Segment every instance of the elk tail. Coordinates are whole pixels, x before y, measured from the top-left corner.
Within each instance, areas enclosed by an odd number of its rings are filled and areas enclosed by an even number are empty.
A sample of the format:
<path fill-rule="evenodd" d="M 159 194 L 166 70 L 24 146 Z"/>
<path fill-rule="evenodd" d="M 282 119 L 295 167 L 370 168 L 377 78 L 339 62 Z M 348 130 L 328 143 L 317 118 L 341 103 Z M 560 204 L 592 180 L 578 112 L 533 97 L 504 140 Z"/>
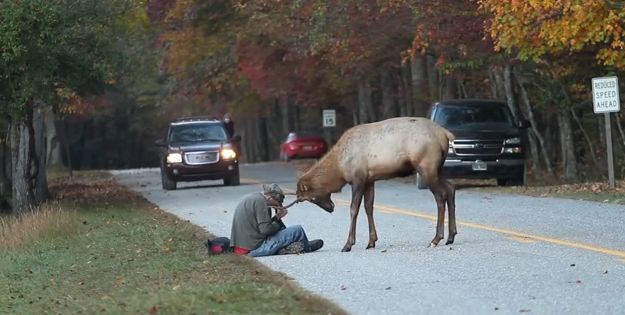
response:
<path fill-rule="evenodd" d="M 455 139 L 455 135 L 453 133 L 446 129 L 443 129 L 448 140 L 449 141 L 453 141 Z"/>

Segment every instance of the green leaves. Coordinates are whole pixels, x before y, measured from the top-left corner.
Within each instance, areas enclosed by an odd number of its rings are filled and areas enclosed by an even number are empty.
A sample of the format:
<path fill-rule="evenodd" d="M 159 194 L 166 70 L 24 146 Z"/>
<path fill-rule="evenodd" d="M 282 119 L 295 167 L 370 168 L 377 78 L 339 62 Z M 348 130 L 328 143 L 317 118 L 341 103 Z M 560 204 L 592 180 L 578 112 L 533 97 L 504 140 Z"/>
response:
<path fill-rule="evenodd" d="M 0 10 L 3 14 L 0 20 L 0 71 L 0 114 L 16 118 L 21 117 L 24 108 L 30 100 L 38 99 L 46 102 L 54 96 L 55 89 L 60 87 L 73 90 L 80 94 L 97 93 L 121 70 L 125 57 L 120 46 L 128 34 L 129 30 L 137 28 L 142 23 L 140 1 L 122 0 L 99 1 L 77 0 L 60 1 L 40 0 L 0 1 Z"/>

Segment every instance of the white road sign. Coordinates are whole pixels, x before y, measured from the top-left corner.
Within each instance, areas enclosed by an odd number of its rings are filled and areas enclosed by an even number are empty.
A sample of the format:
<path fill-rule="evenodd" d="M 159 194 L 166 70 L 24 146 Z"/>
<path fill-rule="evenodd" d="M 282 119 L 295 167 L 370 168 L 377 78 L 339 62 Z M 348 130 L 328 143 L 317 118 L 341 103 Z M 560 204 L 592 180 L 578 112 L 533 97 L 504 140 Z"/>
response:
<path fill-rule="evenodd" d="M 323 126 L 324 127 L 335 127 L 336 125 L 336 111 L 333 109 L 322 110 L 323 122 L 322 120 Z"/>
<path fill-rule="evenodd" d="M 600 77 L 592 79 L 593 107 L 595 113 L 603 113 L 616 112 L 620 111 L 620 103 L 619 96 L 618 79 L 615 75 L 611 77 Z"/>

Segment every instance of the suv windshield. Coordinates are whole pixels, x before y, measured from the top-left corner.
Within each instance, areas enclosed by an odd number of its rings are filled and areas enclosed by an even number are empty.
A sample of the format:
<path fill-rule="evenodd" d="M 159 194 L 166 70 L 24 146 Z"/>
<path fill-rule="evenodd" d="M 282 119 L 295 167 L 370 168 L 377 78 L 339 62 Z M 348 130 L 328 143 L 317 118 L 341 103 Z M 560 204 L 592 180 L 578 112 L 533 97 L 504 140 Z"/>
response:
<path fill-rule="evenodd" d="M 508 109 L 504 105 L 494 104 L 485 104 L 478 106 L 463 106 L 441 105 L 435 113 L 434 121 L 446 128 L 455 129 L 492 129 L 509 128 L 514 127 L 513 121 Z"/>
<path fill-rule="evenodd" d="M 171 126 L 169 137 L 169 142 L 175 143 L 182 142 L 192 142 L 215 141 L 222 141 L 227 140 L 227 136 L 223 127 L 221 124 L 216 123 L 204 124 L 195 123 L 191 124 L 184 124 Z"/>

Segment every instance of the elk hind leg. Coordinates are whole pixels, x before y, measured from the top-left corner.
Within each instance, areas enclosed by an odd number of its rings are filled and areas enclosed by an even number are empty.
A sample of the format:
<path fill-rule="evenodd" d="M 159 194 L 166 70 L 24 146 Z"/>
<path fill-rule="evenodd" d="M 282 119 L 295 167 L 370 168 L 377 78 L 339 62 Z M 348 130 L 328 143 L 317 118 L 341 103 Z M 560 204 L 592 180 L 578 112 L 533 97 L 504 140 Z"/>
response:
<path fill-rule="evenodd" d="M 366 212 L 368 220 L 369 230 L 369 241 L 366 249 L 375 248 L 376 241 L 378 240 L 374 220 L 373 214 L 374 204 L 374 182 L 366 184 L 365 188 L 364 197 L 364 205 Z"/>
<path fill-rule="evenodd" d="M 449 218 L 448 226 L 449 232 L 447 240 L 446 245 L 452 244 L 457 233 L 456 221 L 455 210 L 455 189 L 448 180 L 443 179 L 442 181 L 446 189 L 446 199 Z"/>
<path fill-rule="evenodd" d="M 418 168 L 419 171 L 426 181 L 436 201 L 437 207 L 437 222 L 436 233 L 428 247 L 436 247 L 444 237 L 445 204 L 446 196 L 447 192 L 445 186 L 442 182 L 436 167 L 432 167 L 432 165 L 423 164 Z"/>

